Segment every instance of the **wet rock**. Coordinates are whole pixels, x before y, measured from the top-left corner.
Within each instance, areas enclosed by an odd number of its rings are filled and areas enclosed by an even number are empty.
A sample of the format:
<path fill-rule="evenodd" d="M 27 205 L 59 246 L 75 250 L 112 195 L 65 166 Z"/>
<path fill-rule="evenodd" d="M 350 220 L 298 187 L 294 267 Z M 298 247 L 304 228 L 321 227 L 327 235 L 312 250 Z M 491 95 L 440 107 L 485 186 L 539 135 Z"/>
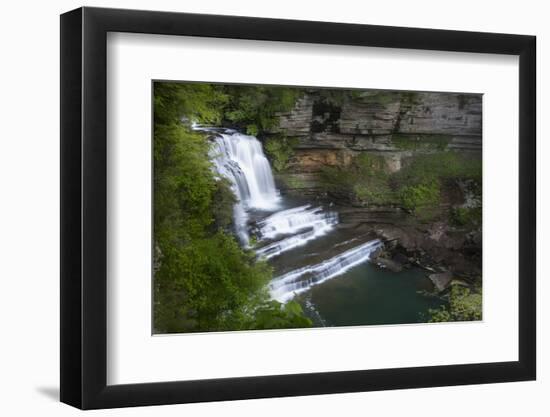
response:
<path fill-rule="evenodd" d="M 378 247 L 377 249 L 370 254 L 370 260 L 373 262 L 377 260 L 383 253 L 384 251 L 382 247 Z"/>
<path fill-rule="evenodd" d="M 405 254 L 398 252 L 393 256 L 392 261 L 402 265 L 407 265 L 410 263 L 409 259 Z"/>
<path fill-rule="evenodd" d="M 441 292 L 448 288 L 451 283 L 453 279 L 453 274 L 449 271 L 445 271 L 447 272 L 432 274 L 428 275 L 429 278 L 433 283 L 436 289 L 440 292 Z"/>
<path fill-rule="evenodd" d="M 376 260 L 376 264 L 380 267 L 386 269 L 387 269 L 393 272 L 401 272 L 403 268 L 403 266 L 399 263 L 387 258 L 382 257 L 378 257 Z"/>

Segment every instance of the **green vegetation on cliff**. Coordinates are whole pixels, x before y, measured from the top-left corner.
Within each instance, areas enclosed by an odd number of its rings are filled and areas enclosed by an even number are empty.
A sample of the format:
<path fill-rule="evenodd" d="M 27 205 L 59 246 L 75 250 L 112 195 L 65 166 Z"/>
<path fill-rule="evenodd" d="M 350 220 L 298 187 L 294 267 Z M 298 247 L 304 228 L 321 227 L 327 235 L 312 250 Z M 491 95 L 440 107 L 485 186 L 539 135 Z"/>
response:
<path fill-rule="evenodd" d="M 278 172 L 284 171 L 287 167 L 290 160 L 294 154 L 294 149 L 298 143 L 297 138 L 290 138 L 285 135 L 277 135 L 266 140 L 264 146 L 264 150 L 270 158 L 273 168 Z"/>
<path fill-rule="evenodd" d="M 476 227 L 480 227 L 482 219 L 482 207 L 455 207 L 451 209 L 450 216 L 451 223 L 456 226 Z"/>
<path fill-rule="evenodd" d="M 390 203 L 395 199 L 394 193 L 390 186 L 390 174 L 388 173 L 385 161 L 383 157 L 366 153 L 362 153 L 355 158 L 349 166 L 337 166 L 325 167 L 321 173 L 321 178 L 322 184 L 326 191 L 334 195 L 369 204 L 379 205 Z"/>
<path fill-rule="evenodd" d="M 227 105 L 224 109 L 224 115 L 225 119 L 234 124 L 243 127 L 248 134 L 255 136 L 274 127 L 276 122 L 276 113 L 291 110 L 297 100 L 303 93 L 300 89 L 296 88 L 273 87 L 269 86 L 228 86 L 220 86 L 227 95 L 228 99 Z"/>
<path fill-rule="evenodd" d="M 397 148 L 401 150 L 427 150 L 442 151 L 446 149 L 453 136 L 436 134 L 427 135 L 411 134 L 402 134 L 392 133 L 392 144 Z"/>
<path fill-rule="evenodd" d="M 241 248 L 230 231 L 235 198 L 228 182 L 215 177 L 208 154 L 210 145 L 205 135 L 191 130 L 190 123 L 182 123 L 182 119 L 207 124 L 217 124 L 226 118 L 230 100 L 224 86 L 207 84 L 154 83 L 154 283 L 154 333 L 164 333 L 254 329 L 278 327 L 307 327 L 312 323 L 303 316 L 300 306 L 293 301 L 283 305 L 269 299 L 266 286 L 271 278 L 271 269 L 265 262 L 256 260 L 253 253 Z"/>
<path fill-rule="evenodd" d="M 481 160 L 450 151 L 441 151 L 432 153 L 420 154 L 410 158 L 399 172 L 390 174 L 383 156 L 363 153 L 355 157 L 349 166 L 337 166 L 325 167 L 321 173 L 321 185 L 327 192 L 337 198 L 342 198 L 365 205 L 398 205 L 423 218 L 428 218 L 441 207 L 443 187 L 451 181 L 470 181 L 476 193 L 481 194 Z M 458 225 L 476 226 L 480 223 L 481 209 L 477 208 L 455 208 L 450 212 L 451 220 Z"/>
<path fill-rule="evenodd" d="M 481 288 L 474 290 L 457 285 L 453 285 L 448 295 L 449 297 L 449 306 L 442 306 L 438 309 L 429 309 L 430 318 L 429 321 L 434 322 L 464 321 L 481 320 L 482 318 L 482 297 Z"/>
<path fill-rule="evenodd" d="M 470 180 L 481 185 L 481 175 L 482 171 L 481 160 L 452 151 L 431 153 L 415 155 L 404 168 L 393 176 L 392 180 L 402 206 L 420 216 L 425 217 L 432 209 L 440 206 L 442 187 L 447 183 L 458 180 Z"/>

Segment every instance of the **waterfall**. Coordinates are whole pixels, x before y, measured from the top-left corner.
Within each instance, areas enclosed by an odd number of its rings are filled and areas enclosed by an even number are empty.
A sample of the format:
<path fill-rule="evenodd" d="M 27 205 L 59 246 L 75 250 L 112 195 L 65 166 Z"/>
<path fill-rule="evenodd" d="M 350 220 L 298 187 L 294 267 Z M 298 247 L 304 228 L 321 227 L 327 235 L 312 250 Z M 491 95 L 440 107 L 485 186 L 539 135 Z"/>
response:
<path fill-rule="evenodd" d="M 327 233 L 333 228 L 333 224 L 329 223 L 320 222 L 314 225 L 313 229 L 308 231 L 291 236 L 259 248 L 255 251 L 258 255 L 267 259 L 277 256 L 285 252 L 304 245 L 310 241 L 322 236 Z"/>
<path fill-rule="evenodd" d="M 221 133 L 214 138 L 215 144 L 213 148 L 214 155 L 213 159 L 217 169 L 221 174 L 229 178 L 236 184 L 239 191 L 238 199 L 248 208 L 267 210 L 272 210 L 278 207 L 279 195 L 278 190 L 276 189 L 270 165 L 263 152 L 261 143 L 253 136 L 246 135 L 233 131 L 229 133 Z"/>
<path fill-rule="evenodd" d="M 328 233 L 335 228 L 338 223 L 337 213 L 328 211 L 319 206 L 315 207 L 309 204 L 287 209 L 280 210 L 281 198 L 275 185 L 270 165 L 257 138 L 229 129 L 204 127 L 193 123 L 192 129 L 211 133 L 213 145 L 210 151 L 210 156 L 217 174 L 229 180 L 237 201 L 234 208 L 234 221 L 237 234 L 243 245 L 249 246 L 249 213 L 253 210 L 262 212 L 264 218 L 255 223 L 255 234 L 258 240 L 254 247 L 259 258 L 269 259 L 301 246 Z M 320 263 L 300 268 L 273 279 L 268 286 L 272 298 L 281 302 L 287 302 L 297 294 L 307 291 L 312 287 L 344 273 L 355 266 L 368 261 L 372 252 L 382 245 L 378 239 L 359 245 Z"/>
<path fill-rule="evenodd" d="M 270 293 L 273 299 L 283 303 L 288 301 L 298 294 L 307 291 L 312 287 L 342 274 L 354 267 L 369 260 L 371 253 L 382 245 L 381 241 L 376 239 L 355 247 L 318 264 L 306 266 L 290 272 L 279 277 L 274 278 L 269 285 Z"/>
<path fill-rule="evenodd" d="M 251 209 L 266 210 L 273 210 L 277 208 L 280 197 L 275 185 L 270 165 L 263 152 L 261 144 L 255 137 L 242 134 L 234 130 L 203 127 L 193 124 L 193 129 L 215 133 L 210 154 L 216 172 L 230 181 L 237 200 L 234 210 L 234 223 L 238 237 L 245 246 L 249 246 L 249 234 L 247 229 L 248 216 L 247 212 Z"/>

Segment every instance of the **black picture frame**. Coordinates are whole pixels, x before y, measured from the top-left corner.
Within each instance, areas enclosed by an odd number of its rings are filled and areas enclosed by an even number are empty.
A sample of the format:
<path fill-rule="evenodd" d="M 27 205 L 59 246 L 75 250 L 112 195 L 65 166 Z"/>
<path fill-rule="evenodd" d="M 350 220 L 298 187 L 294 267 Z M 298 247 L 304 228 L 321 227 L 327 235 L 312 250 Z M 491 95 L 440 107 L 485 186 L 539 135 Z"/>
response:
<path fill-rule="evenodd" d="M 61 401 L 82 409 L 89 409 L 305 395 L 534 380 L 536 376 L 536 93 L 536 38 L 532 36 L 273 19 L 95 8 L 84 7 L 61 15 L 61 370 Z M 107 32 L 121 32 L 329 44 L 515 55 L 519 57 L 519 327 L 519 361 L 506 362 L 299 374 L 120 385 L 107 386 L 107 267 L 107 175 L 106 48 Z"/>

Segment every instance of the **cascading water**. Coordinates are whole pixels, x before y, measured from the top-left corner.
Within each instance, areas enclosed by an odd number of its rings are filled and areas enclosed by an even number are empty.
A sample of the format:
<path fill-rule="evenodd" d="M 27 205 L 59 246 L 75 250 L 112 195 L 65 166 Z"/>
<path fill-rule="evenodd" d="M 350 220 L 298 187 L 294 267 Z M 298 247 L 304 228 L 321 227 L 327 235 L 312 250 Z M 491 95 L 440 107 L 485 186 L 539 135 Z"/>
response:
<path fill-rule="evenodd" d="M 213 144 L 210 154 L 216 172 L 230 181 L 237 200 L 234 209 L 234 220 L 236 231 L 243 245 L 249 246 L 249 215 L 252 211 L 267 212 L 267 216 L 256 222 L 253 228 L 257 241 L 255 245 L 257 255 L 262 258 L 269 259 L 306 244 L 332 231 L 338 223 L 338 215 L 334 212 L 327 212 L 321 207 L 314 207 L 309 204 L 277 211 L 282 202 L 274 181 L 270 165 L 257 138 L 229 129 L 212 128 L 193 125 L 194 129 L 211 133 Z M 378 239 L 359 245 L 320 263 L 299 268 L 273 279 L 269 285 L 272 298 L 284 303 L 315 285 L 319 284 L 344 273 L 353 267 L 369 260 L 371 253 L 383 244 Z"/>
<path fill-rule="evenodd" d="M 327 260 L 315 265 L 310 265 L 290 272 L 279 277 L 274 278 L 269 285 L 272 298 L 284 303 L 288 301 L 298 294 L 307 291 L 312 287 L 335 277 L 341 275 L 353 267 L 369 260 L 372 253 L 382 245 L 381 241 L 377 239 L 363 244 L 348 250 Z"/>
<path fill-rule="evenodd" d="M 249 234 L 247 228 L 248 215 L 247 211 L 251 209 L 270 210 L 277 208 L 280 197 L 275 185 L 270 165 L 263 152 L 261 144 L 255 137 L 242 134 L 234 130 L 210 128 L 193 125 L 194 129 L 215 133 L 210 154 L 211 159 L 217 173 L 231 181 L 233 191 L 237 199 L 237 203 L 234 208 L 234 222 L 238 237 L 245 246 L 249 246 Z"/>
<path fill-rule="evenodd" d="M 303 206 L 278 212 L 266 218 L 258 223 L 260 240 L 273 239 L 281 235 L 291 235 L 279 240 L 261 247 L 257 250 L 257 254 L 267 259 L 277 256 L 284 252 L 306 244 L 308 242 L 322 236 L 332 230 L 338 222 L 338 218 L 335 212 L 324 212 L 321 207 L 311 208 L 310 204 Z"/>
<path fill-rule="evenodd" d="M 239 190 L 239 196 L 245 207 L 264 210 L 272 210 L 278 207 L 279 195 L 275 185 L 270 165 L 263 152 L 261 143 L 254 137 L 235 132 L 219 134 L 215 139 L 214 153 L 215 151 L 214 163 L 221 174 L 234 180 Z"/>
<path fill-rule="evenodd" d="M 293 234 L 308 228 L 324 227 L 333 225 L 337 223 L 337 215 L 331 212 L 327 213 L 320 207 L 311 208 L 310 204 L 294 208 L 280 211 L 259 222 L 258 225 L 260 229 L 259 232 L 262 238 L 267 239 L 271 239 L 283 234 Z"/>

